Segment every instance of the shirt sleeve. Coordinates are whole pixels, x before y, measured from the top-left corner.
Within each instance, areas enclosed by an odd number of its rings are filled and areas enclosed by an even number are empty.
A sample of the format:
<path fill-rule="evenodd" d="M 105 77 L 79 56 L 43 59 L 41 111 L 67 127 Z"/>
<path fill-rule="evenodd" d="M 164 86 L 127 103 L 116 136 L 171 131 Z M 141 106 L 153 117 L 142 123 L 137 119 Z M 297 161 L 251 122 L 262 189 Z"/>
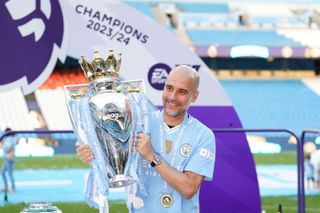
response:
<path fill-rule="evenodd" d="M 184 169 L 184 171 L 188 171 L 196 173 L 205 176 L 205 180 L 209 181 L 212 180 L 213 176 L 216 152 L 215 138 L 213 133 L 210 129 L 203 134 L 203 135 L 198 138 L 198 140 L 196 148 L 190 157 Z"/>

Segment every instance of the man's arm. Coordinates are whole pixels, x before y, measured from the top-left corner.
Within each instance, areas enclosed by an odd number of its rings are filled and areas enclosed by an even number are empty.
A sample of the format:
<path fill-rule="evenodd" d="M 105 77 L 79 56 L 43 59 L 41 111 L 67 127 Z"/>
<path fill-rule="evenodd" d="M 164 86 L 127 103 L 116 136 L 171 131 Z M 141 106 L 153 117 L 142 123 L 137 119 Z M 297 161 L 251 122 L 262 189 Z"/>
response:
<path fill-rule="evenodd" d="M 204 176 L 188 171 L 183 172 L 179 172 L 173 168 L 164 161 L 155 167 L 157 171 L 164 179 L 167 183 L 183 195 L 186 199 L 190 199 L 198 190 L 201 184 L 204 179 Z M 150 136 L 140 133 L 138 136 L 138 142 L 136 146 L 137 151 L 142 155 L 144 159 L 151 163 L 155 155 L 151 143 Z"/>
<path fill-rule="evenodd" d="M 191 198 L 198 190 L 201 184 L 204 179 L 204 176 L 191 172 L 187 171 L 183 172 L 179 172 L 173 168 L 164 161 L 161 164 L 155 167 L 157 171 L 164 179 L 167 183 L 183 195 L 187 199 Z M 141 133 L 138 136 L 138 142 L 136 146 L 137 151 L 142 155 L 144 159 L 151 163 L 155 154 L 153 150 L 149 136 Z M 77 155 L 81 161 L 87 164 L 91 162 L 94 157 L 89 145 L 80 145 L 76 150 Z"/>
<path fill-rule="evenodd" d="M 164 179 L 167 183 L 183 195 L 184 198 L 189 199 L 193 197 L 193 196 L 198 190 L 201 184 L 204 179 L 204 176 L 191 172 L 187 171 L 183 172 L 179 172 L 173 168 L 164 161 L 161 164 L 155 167 L 157 171 Z"/>

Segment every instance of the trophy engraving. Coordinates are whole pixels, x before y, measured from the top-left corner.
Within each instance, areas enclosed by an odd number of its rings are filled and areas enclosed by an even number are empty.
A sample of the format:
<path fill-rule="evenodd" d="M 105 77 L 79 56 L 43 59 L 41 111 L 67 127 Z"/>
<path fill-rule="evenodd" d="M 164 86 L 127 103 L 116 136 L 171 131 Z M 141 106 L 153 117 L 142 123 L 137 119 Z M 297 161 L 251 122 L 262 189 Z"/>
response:
<path fill-rule="evenodd" d="M 121 62 L 121 53 L 116 58 L 112 50 L 109 50 L 109 55 L 105 60 L 99 55 L 98 51 L 94 51 L 94 56 L 91 63 L 87 62 L 84 55 L 81 56 L 79 63 L 83 71 L 89 82 L 89 85 L 71 85 L 65 86 L 65 90 L 68 108 L 73 127 L 80 143 L 88 143 L 89 140 L 93 140 L 89 136 L 94 130 L 94 134 L 98 140 L 99 147 L 102 151 L 103 158 L 107 164 L 105 172 L 109 178 L 109 187 L 113 188 L 125 186 L 133 183 L 136 181 L 127 173 L 130 162 L 130 153 L 132 152 L 133 142 L 130 138 L 133 128 L 133 115 L 130 105 L 130 101 L 127 94 L 140 93 L 145 89 L 141 86 L 141 81 L 119 81 L 119 73 Z M 85 110 L 87 105 L 90 119 L 94 128 L 86 127 L 86 110 Z"/>

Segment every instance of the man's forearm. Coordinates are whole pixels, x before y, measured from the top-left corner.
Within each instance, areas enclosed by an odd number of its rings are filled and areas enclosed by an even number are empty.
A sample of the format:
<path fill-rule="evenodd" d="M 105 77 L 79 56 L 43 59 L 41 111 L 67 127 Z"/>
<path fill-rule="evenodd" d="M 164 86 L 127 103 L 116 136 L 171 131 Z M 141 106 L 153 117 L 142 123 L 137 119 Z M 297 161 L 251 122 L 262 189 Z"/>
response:
<path fill-rule="evenodd" d="M 200 185 L 204 178 L 203 176 L 194 173 L 188 172 L 180 172 L 176 170 L 169 165 L 164 161 L 161 164 L 155 167 L 157 171 L 169 185 L 182 194 L 186 199 L 190 199 L 198 190 Z"/>

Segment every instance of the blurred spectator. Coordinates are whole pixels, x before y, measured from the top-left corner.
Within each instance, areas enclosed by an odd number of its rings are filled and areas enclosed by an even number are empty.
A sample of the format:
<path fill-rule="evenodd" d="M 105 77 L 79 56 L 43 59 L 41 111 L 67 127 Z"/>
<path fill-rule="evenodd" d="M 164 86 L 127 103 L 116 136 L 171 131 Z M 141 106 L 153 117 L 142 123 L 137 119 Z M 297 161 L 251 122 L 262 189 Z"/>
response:
<path fill-rule="evenodd" d="M 4 188 L 0 190 L 3 192 L 15 192 L 16 188 L 15 187 L 15 183 L 13 173 L 15 161 L 15 146 L 17 142 L 17 140 L 14 135 L 11 135 L 6 137 L 1 141 L 0 145 L 3 150 L 3 163 L 1 173 L 3 180 L 4 184 Z M 8 183 L 6 175 L 6 171 L 8 173 L 10 180 L 11 184 L 11 188 L 8 187 Z M 11 131 L 11 129 L 6 127 L 5 132 Z"/>
<path fill-rule="evenodd" d="M 304 164 L 306 176 L 307 182 L 307 189 L 314 189 L 316 188 L 315 181 L 315 170 L 314 166 L 311 162 L 311 157 L 309 154 L 305 156 L 305 160 Z"/>
<path fill-rule="evenodd" d="M 311 161 L 315 167 L 315 181 L 317 189 L 320 190 L 320 149 L 315 150 L 317 151 L 312 152 L 311 157 Z"/>

